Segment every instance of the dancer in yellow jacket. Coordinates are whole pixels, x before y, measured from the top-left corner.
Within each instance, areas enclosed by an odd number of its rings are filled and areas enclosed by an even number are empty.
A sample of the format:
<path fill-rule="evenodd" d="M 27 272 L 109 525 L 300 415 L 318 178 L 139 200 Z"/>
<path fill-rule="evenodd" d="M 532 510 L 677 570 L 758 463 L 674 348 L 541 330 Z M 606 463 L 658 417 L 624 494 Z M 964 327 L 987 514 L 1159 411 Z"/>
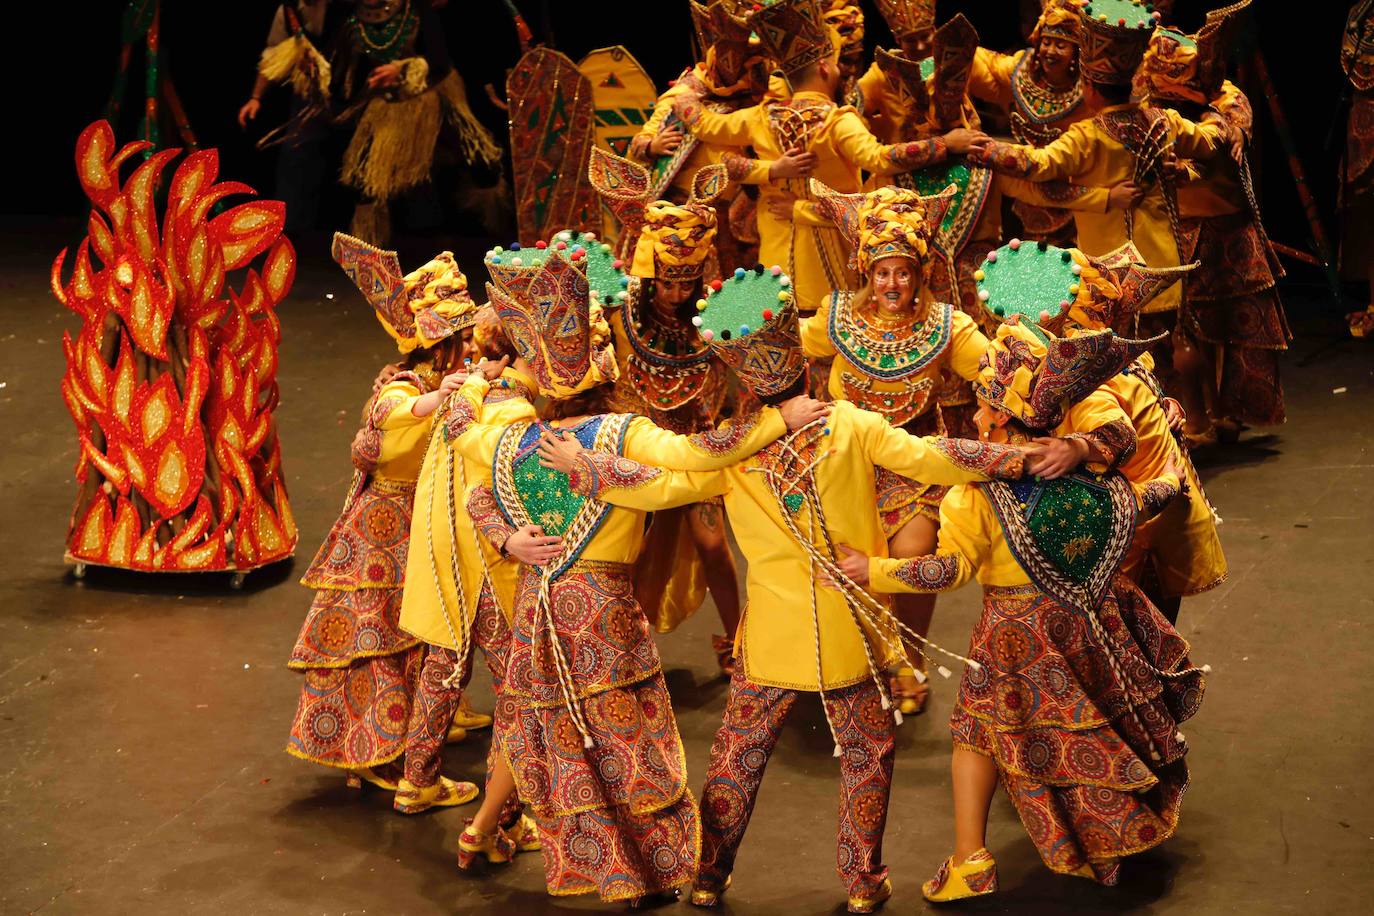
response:
<path fill-rule="evenodd" d="M 587 451 L 571 440 L 546 441 L 542 451 L 555 467 L 568 468 L 575 491 L 613 505 L 642 509 L 720 494 L 748 566 L 748 604 L 737 649 L 739 656 L 722 725 L 714 741 L 701 806 L 703 829 L 702 863 L 690 899 L 698 906 L 714 906 L 727 888 L 765 770 L 790 709 L 804 693 L 820 694 L 842 773 L 836 867 L 847 887 L 849 912 L 870 913 L 892 894 L 881 852 L 899 711 L 891 710 L 885 672 L 908 661 L 901 628 L 884 603 L 858 590 L 842 593 L 823 589 L 818 578 L 834 565 L 834 545 L 851 539 L 884 556 L 887 542 L 874 503 L 874 467 L 945 485 L 997 476 L 1020 477 L 1023 461 L 1020 451 L 958 440 L 922 439 L 897 430 L 880 415 L 838 401 L 827 418 L 772 443 L 746 462 L 711 474 L 668 472 L 604 452 Z M 779 271 L 751 272 L 729 280 L 709 298 L 701 315 L 701 334 L 763 403 L 778 402 L 805 388 L 805 361 L 799 345 L 796 312 Z"/>
<path fill-rule="evenodd" d="M 1076 471 L 1066 476 L 955 487 L 942 505 L 939 550 L 907 560 L 873 557 L 845 548 L 838 582 L 889 592 L 949 591 L 977 578 L 985 595 L 951 722 L 955 850 L 921 890 L 928 901 L 944 902 L 994 893 L 998 888 L 996 862 L 986 846 L 986 817 L 1000 779 L 1047 868 L 1115 885 L 1123 857 L 1154 847 L 1174 834 L 1188 781 L 1186 741 L 1177 726 L 1196 712 L 1202 698 L 1204 670 L 1190 666 L 1187 643 L 1130 582 L 1117 574 L 1140 516 L 1148 516 L 1179 495 L 1181 487 L 1175 467 L 1160 478 L 1135 488 L 1119 474 Z M 1129 363 L 1149 342 L 1121 340 L 1108 331 L 1062 340 L 1019 323 L 1000 327 L 977 386 L 982 437 L 989 442 L 1022 442 L 1059 424 L 1063 408 Z"/>

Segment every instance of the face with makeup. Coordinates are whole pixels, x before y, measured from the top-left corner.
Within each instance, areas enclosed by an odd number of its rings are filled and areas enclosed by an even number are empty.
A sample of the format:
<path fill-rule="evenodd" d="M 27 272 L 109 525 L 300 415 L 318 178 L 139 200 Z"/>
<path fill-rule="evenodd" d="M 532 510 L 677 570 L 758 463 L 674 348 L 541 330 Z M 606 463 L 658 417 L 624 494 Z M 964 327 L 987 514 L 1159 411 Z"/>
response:
<path fill-rule="evenodd" d="M 916 263 L 906 257 L 887 257 L 876 261 L 872 267 L 872 286 L 873 300 L 880 313 L 891 316 L 911 312 L 919 284 L 919 276 Z"/>
<path fill-rule="evenodd" d="M 700 297 L 700 279 L 679 280 L 657 279 L 654 282 L 654 293 L 653 304 L 655 313 L 665 320 L 672 320 L 682 313 L 683 308 L 690 301 Z"/>
<path fill-rule="evenodd" d="M 1061 38 L 1046 36 L 1040 39 L 1036 51 L 1036 58 L 1046 79 L 1052 84 L 1060 86 L 1070 86 L 1075 78 L 1074 70 L 1078 49 L 1076 44 Z"/>

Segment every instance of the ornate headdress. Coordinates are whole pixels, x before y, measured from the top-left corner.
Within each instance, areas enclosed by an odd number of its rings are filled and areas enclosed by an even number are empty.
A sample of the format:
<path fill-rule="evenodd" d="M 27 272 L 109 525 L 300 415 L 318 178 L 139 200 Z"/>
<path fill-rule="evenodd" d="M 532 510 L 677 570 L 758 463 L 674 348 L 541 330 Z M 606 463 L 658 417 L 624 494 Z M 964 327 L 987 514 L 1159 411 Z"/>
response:
<path fill-rule="evenodd" d="M 429 348 L 473 323 L 477 307 L 467 288 L 467 281 L 450 252 L 443 252 L 419 269 L 402 277 L 396 252 L 379 249 L 359 239 L 336 231 L 330 252 L 375 310 L 378 319 L 403 354 L 418 348 Z"/>
<path fill-rule="evenodd" d="M 920 125 L 929 120 L 931 110 L 929 89 L 925 80 L 933 73 L 933 58 L 914 61 L 899 52 L 878 48 L 875 53 L 875 63 L 883 74 L 895 100 L 895 107 L 901 114 L 903 121 L 898 129 L 904 135 L 908 135 Z"/>
<path fill-rule="evenodd" d="M 739 15 L 733 0 L 709 0 L 705 3 L 690 0 L 690 8 L 706 76 L 705 81 L 715 93 L 724 95 L 731 94 L 753 84 L 748 76 L 756 63 L 762 71 L 767 66 L 759 52 L 750 42 L 751 29 L 743 17 Z"/>
<path fill-rule="evenodd" d="M 511 265 L 510 261 L 524 258 L 504 258 L 500 252 L 487 257 L 489 269 L 495 257 L 500 259 L 491 284 L 487 284 L 488 296 L 515 351 L 528 362 L 543 394 L 562 399 L 619 377 L 610 332 L 600 305 L 591 300 L 587 276 L 573 259 L 548 255 L 534 265 Z M 508 282 L 519 271 L 518 284 Z"/>
<path fill-rule="evenodd" d="M 1072 337 L 1059 338 L 1047 333 L 1034 331 L 1016 318 L 999 326 L 980 362 L 979 375 L 972 383 L 975 396 L 994 407 L 1011 414 L 1032 429 L 1051 430 L 1060 423 L 1066 410 L 1118 373 L 1166 335 L 1144 340 L 1122 339 L 1109 330 L 1082 333 Z"/>
<path fill-rule="evenodd" d="M 937 130 L 942 131 L 963 126 L 976 126 L 976 121 L 972 124 L 966 124 L 965 103 L 972 66 L 979 44 L 978 32 L 961 12 L 939 27 L 935 32 L 933 53 L 934 67 L 931 92 L 933 119 Z"/>
<path fill-rule="evenodd" d="M 1219 95 L 1225 76 L 1226 59 L 1242 20 L 1241 15 L 1249 6 L 1250 0 L 1243 1 L 1208 13 L 1203 27 L 1192 37 L 1172 29 L 1155 30 L 1139 71 L 1151 99 L 1185 101 L 1206 105 Z"/>
<path fill-rule="evenodd" d="M 724 41 L 747 45 L 750 37 L 750 28 L 744 19 L 736 15 L 735 4 L 730 0 L 688 0 L 695 31 L 703 57 L 707 49 L 719 42 Z"/>
<path fill-rule="evenodd" d="M 850 265 L 866 275 L 876 260 L 888 257 L 906 257 L 921 265 L 926 262 L 931 246 L 953 196 L 951 189 L 929 197 L 922 197 L 917 192 L 893 186 L 886 186 L 867 193 L 841 194 L 815 179 L 811 179 L 810 187 L 820 209 L 836 225 L 851 247 Z"/>
<path fill-rule="evenodd" d="M 1035 49 L 1041 38 L 1048 37 L 1060 39 L 1078 44 L 1082 42 L 1082 22 L 1078 5 L 1071 0 L 1048 0 L 1030 36 L 1030 46 Z"/>
<path fill-rule="evenodd" d="M 766 397 L 787 391 L 806 370 L 806 361 L 801 349 L 797 314 L 790 279 L 776 266 L 766 270 L 760 265 L 750 272 L 738 267 L 730 279 L 711 281 L 706 297 L 697 303 L 699 313 L 693 320 L 702 338 L 757 396 Z"/>
<path fill-rule="evenodd" d="M 934 31 L 936 0 L 876 0 L 881 14 L 896 38 L 900 40 L 907 36 Z"/>
<path fill-rule="evenodd" d="M 694 176 L 691 198 L 681 206 L 665 200 L 649 203 L 647 198 L 652 176 L 643 166 L 600 149 L 593 149 L 588 168 L 588 179 L 622 223 L 623 252 L 633 251 L 630 274 L 642 278 L 688 280 L 700 277 L 713 250 L 717 218 L 712 202 L 724 191 L 728 183 L 725 167 L 719 163 L 703 167 Z"/>
<path fill-rule="evenodd" d="M 755 10 L 748 20 L 751 27 L 757 34 L 765 51 L 772 57 L 784 74 L 790 76 L 810 65 L 836 55 L 838 48 L 838 39 L 833 29 L 825 23 L 819 0 L 781 0 L 775 3 Z"/>
<path fill-rule="evenodd" d="M 1083 25 L 1080 64 L 1084 78 L 1093 83 L 1118 86 L 1129 86 L 1149 44 L 1151 35 L 1160 17 L 1160 13 L 1149 8 L 1140 0 L 1094 0 L 1082 6 Z"/>
<path fill-rule="evenodd" d="M 1064 315 L 1083 328 L 1097 330 L 1112 327 L 1118 319 L 1133 314 L 1198 265 L 1164 268 L 1148 268 L 1134 245 L 1130 243 L 1096 258 L 1076 249 L 1063 249 L 1043 242 L 1031 243 L 1015 239 L 988 254 L 973 276 L 978 285 L 978 299 L 999 319 L 1018 320 L 1029 329 Z"/>
<path fill-rule="evenodd" d="M 841 41 L 841 55 L 862 54 L 865 32 L 864 14 L 861 7 L 846 0 L 826 0 L 822 20 L 839 34 Z"/>

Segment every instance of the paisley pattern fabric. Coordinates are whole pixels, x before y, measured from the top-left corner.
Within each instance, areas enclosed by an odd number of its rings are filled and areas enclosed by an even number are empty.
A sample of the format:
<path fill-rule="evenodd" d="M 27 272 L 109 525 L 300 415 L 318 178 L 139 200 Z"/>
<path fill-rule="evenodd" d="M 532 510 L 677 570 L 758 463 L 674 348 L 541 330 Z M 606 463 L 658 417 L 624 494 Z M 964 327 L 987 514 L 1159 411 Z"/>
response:
<path fill-rule="evenodd" d="M 1177 727 L 1199 709 L 1205 687 L 1201 671 L 1194 669 L 1176 677 L 1161 677 L 1154 672 L 1178 673 L 1190 668 L 1187 643 L 1133 584 L 1119 576 L 1094 612 L 1107 638 L 1101 642 L 1084 612 L 1067 607 L 1030 586 L 985 589 L 983 611 L 972 638 L 970 656 L 982 667 L 965 669 L 951 723 L 955 745 L 991 757 L 1029 835 L 1048 868 L 1069 874 L 1089 863 L 1102 883 L 1114 883 L 1119 858 L 1157 846 L 1175 832 L 1187 783 L 1186 744 Z"/>
<path fill-rule="evenodd" d="M 643 612 L 635 601 L 629 566 L 579 560 L 551 582 L 550 603 L 555 636 L 537 622 L 539 575 L 523 569 L 516 600 L 511 649 L 502 699 L 511 703 L 498 709 L 499 738 L 516 780 L 519 794 L 529 805 L 540 827 L 549 893 L 560 895 L 597 892 L 605 900 L 625 899 L 679 887 L 694 876 L 701 832 L 694 799 L 687 788 L 684 754 L 659 661 Z M 550 638 L 559 639 L 594 744 L 586 747 L 560 692 Z"/>
<path fill-rule="evenodd" d="M 342 668 L 309 667 L 306 671 L 286 751 L 294 756 L 323 765 L 349 769 L 375 766 L 395 760 L 404 752 L 412 699 L 419 682 L 424 650 L 418 646 L 402 652 L 359 661 Z"/>
<path fill-rule="evenodd" d="M 354 590 L 322 589 L 316 593 L 287 665 L 296 670 L 314 668 L 341 668 L 362 660 L 395 654 L 419 645 L 420 641 L 399 629 L 398 623 L 403 590 L 397 588 L 367 588 Z"/>
<path fill-rule="evenodd" d="M 403 582 L 415 486 L 413 482 L 394 481 L 388 478 L 372 478 L 348 504 L 331 529 L 301 581 L 307 587 L 320 589 L 398 588 Z"/>
<path fill-rule="evenodd" d="M 461 695 L 459 686 L 446 686 L 444 681 L 452 675 L 458 664 L 458 656 L 454 650 L 438 646 L 429 646 L 426 652 L 410 715 L 404 752 L 404 776 L 414 785 L 422 788 L 432 786 L 438 781 L 442 762 L 441 753 Z"/>
<path fill-rule="evenodd" d="M 750 683 L 741 664 L 733 674 L 723 722 L 715 737 L 701 807 L 703 838 L 698 887 L 720 890 L 733 870 L 735 859 L 751 817 L 764 772 L 790 710 L 802 692 Z M 893 716 L 882 708 L 879 690 L 870 678 L 852 686 L 822 693 L 839 739 L 841 783 L 837 844 L 837 869 L 851 896 L 872 896 L 887 877 L 888 869 L 882 862 L 882 848 L 893 767 L 895 726 Z"/>

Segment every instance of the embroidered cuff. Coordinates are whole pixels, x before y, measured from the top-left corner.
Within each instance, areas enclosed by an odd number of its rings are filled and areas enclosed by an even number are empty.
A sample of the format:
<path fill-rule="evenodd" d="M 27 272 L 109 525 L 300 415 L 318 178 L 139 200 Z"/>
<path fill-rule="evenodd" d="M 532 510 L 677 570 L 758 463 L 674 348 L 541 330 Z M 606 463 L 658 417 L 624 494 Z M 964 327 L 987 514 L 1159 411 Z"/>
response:
<path fill-rule="evenodd" d="M 569 488 L 579 495 L 588 498 L 599 498 L 609 489 L 635 489 L 645 486 L 662 475 L 663 471 L 658 467 L 644 465 L 634 460 L 607 452 L 585 450 L 579 454 L 573 469 L 569 474 Z"/>
<path fill-rule="evenodd" d="M 489 486 L 482 484 L 473 489 L 467 501 L 467 510 L 474 524 L 482 535 L 495 547 L 504 554 L 504 545 L 515 530 L 506 520 L 499 508 L 493 492 Z"/>
<path fill-rule="evenodd" d="M 1138 438 L 1134 429 L 1127 421 L 1115 420 L 1086 433 L 1075 433 L 1065 438 L 1072 439 L 1080 439 L 1097 450 L 1109 468 L 1114 468 L 1134 454 L 1138 445 Z"/>
<path fill-rule="evenodd" d="M 969 162 L 978 164 L 1000 173 L 1020 177 L 1028 177 L 1030 173 L 1030 160 L 1025 150 L 1019 146 L 999 141 L 993 141 L 984 146 L 981 152 L 973 149 L 967 156 Z"/>
<path fill-rule="evenodd" d="M 714 457 L 721 457 L 730 455 L 741 447 L 760 423 L 765 411 L 774 408 L 765 408 L 739 420 L 727 421 L 718 427 L 689 436 L 689 442 L 693 449 Z"/>
<path fill-rule="evenodd" d="M 449 396 L 447 403 L 448 411 L 443 423 L 443 435 L 446 442 L 450 444 L 464 433 L 476 420 L 476 411 L 471 403 L 463 396 Z"/>
<path fill-rule="evenodd" d="M 912 141 L 895 144 L 889 147 L 887 154 L 889 160 L 909 170 L 915 170 L 944 162 L 948 157 L 948 147 L 942 136 L 928 140 Z"/>
<path fill-rule="evenodd" d="M 733 182 L 739 183 L 751 175 L 755 168 L 759 165 L 759 161 L 733 152 L 723 154 L 722 162 L 725 166 L 728 178 Z"/>
<path fill-rule="evenodd" d="M 1025 455 L 1018 447 L 994 443 L 985 443 L 974 440 L 954 438 L 939 438 L 934 441 L 934 448 L 948 460 L 960 468 L 981 473 L 990 479 L 1020 479 L 1024 474 Z"/>
<path fill-rule="evenodd" d="M 883 574 L 902 590 L 922 593 L 943 591 L 953 588 L 959 579 L 959 556 L 945 554 L 937 554 L 917 557 L 897 562 L 887 558 L 873 558 L 870 562 L 870 578 L 875 579 L 874 573 Z"/>
<path fill-rule="evenodd" d="M 1142 520 L 1150 518 L 1160 513 L 1183 491 L 1183 487 L 1174 476 L 1170 475 L 1150 481 L 1144 487 L 1140 496 Z"/>

